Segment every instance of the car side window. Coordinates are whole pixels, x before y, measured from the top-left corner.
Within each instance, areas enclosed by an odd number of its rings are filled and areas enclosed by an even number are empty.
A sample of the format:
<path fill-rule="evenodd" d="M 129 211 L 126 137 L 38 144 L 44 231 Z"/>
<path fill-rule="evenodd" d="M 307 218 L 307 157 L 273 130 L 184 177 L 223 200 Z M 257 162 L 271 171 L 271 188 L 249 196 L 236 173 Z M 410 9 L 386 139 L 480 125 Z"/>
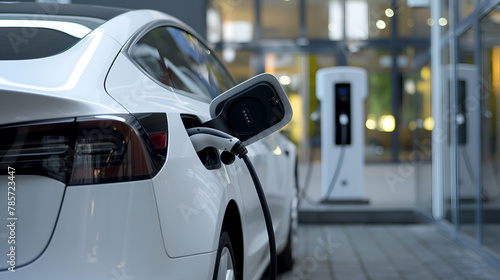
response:
<path fill-rule="evenodd" d="M 191 39 L 194 47 L 198 51 L 199 59 L 202 64 L 201 69 L 203 69 L 203 74 L 202 76 L 205 80 L 206 84 L 210 87 L 210 91 L 213 95 L 212 98 L 223 92 L 236 85 L 235 84 L 232 78 L 223 65 L 210 50 L 198 40 L 197 40 L 191 35 L 181 30 L 174 28 L 170 27 L 169 30 L 172 34 L 177 34 L 173 37 L 183 38 L 182 37 Z"/>
<path fill-rule="evenodd" d="M 131 49 L 130 54 L 133 60 L 145 71 L 150 74 L 153 78 L 166 85 L 171 87 L 175 87 L 169 70 L 164 61 L 160 51 L 165 42 L 163 40 L 159 40 L 156 38 L 162 38 L 162 33 L 166 34 L 160 29 L 151 32 L 142 37 Z"/>
<path fill-rule="evenodd" d="M 138 65 L 155 79 L 164 84 L 178 90 L 196 95 L 205 99 L 210 100 L 222 92 L 234 86 L 232 79 L 226 71 L 224 67 L 202 43 L 192 35 L 180 29 L 173 27 L 159 27 L 149 32 L 140 39 L 136 44 L 132 46 L 129 53 L 132 59 L 136 61 Z"/>
<path fill-rule="evenodd" d="M 203 52 L 206 56 L 206 63 L 209 71 L 211 75 L 211 83 L 213 83 L 213 87 L 217 89 L 218 93 L 219 94 L 235 86 L 236 84 L 233 79 L 227 71 L 225 67 L 221 63 L 209 49 L 203 46 L 205 48 Z"/>
<path fill-rule="evenodd" d="M 185 60 L 191 62 L 193 72 L 198 73 L 198 77 L 203 78 L 203 84 L 207 89 L 211 96 L 213 98 L 235 85 L 231 77 L 212 52 L 201 42 L 192 35 L 184 31 L 174 27 L 168 27 L 167 29 L 170 33 L 183 53 Z"/>

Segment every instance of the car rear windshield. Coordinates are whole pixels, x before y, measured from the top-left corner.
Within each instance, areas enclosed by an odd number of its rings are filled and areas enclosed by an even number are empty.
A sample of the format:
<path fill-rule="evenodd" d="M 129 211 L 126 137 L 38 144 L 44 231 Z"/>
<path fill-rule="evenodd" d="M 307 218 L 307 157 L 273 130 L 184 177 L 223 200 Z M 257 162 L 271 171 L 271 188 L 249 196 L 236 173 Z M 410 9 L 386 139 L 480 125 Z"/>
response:
<path fill-rule="evenodd" d="M 16 17 L 0 15 L 0 60 L 12 60 L 33 59 L 46 57 L 58 54 L 70 48 L 103 22 L 103 20 L 65 17 L 52 17 L 48 20 L 42 20 L 32 19 L 28 16 L 18 16 Z"/>

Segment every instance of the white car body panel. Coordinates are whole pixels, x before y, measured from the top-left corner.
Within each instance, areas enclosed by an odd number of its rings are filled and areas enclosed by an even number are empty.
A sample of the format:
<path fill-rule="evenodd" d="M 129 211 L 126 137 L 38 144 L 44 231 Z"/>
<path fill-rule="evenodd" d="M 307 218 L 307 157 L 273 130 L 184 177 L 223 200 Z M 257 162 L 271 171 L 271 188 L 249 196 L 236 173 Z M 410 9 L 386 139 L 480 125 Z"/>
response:
<path fill-rule="evenodd" d="M 104 279 L 150 279 L 207 279 L 206 271 L 211 270 L 215 261 L 215 254 L 211 253 L 175 259 L 169 258 L 166 254 L 163 246 L 158 246 L 162 241 L 156 206 L 152 203 L 154 196 L 151 180 L 124 183 L 102 184 L 91 186 L 75 186 L 67 189 L 59 218 L 50 244 L 41 257 L 29 265 L 16 269 L 15 273 L 5 271 L 0 273 L 0 279 L 22 280 L 31 279 Z"/>
<path fill-rule="evenodd" d="M 50 57 L 26 60 L 0 61 L 0 80 L 1 90 L 11 92 L 8 98 L 9 102 L 0 102 L 0 124 L 37 120 L 57 117 L 57 118 L 114 113 L 127 113 L 127 111 L 106 94 L 103 87 L 105 78 L 108 71 L 103 65 L 110 65 L 113 61 L 121 47 L 115 40 L 99 31 L 95 30 L 66 52 Z M 28 94 L 33 102 L 25 102 Z M 42 69 L 35 72 L 31 69 Z"/>
<path fill-rule="evenodd" d="M 51 237 L 57 218 L 65 188 L 65 184 L 51 178 L 41 176 L 25 175 L 16 177 L 12 189 L 0 188 L 0 197 L 5 199 L 0 199 L 0 217 L 5 221 L 7 225 L 13 222 L 15 226 L 11 229 L 17 229 L 14 242 L 18 244 L 16 252 L 18 256 L 17 261 L 18 265 L 29 263 L 38 257 L 44 250 Z M 17 220 L 8 220 L 13 217 L 9 215 L 7 200 L 8 191 L 15 194 L 16 204 L 12 209 L 17 209 L 17 216 L 24 218 Z M 0 252 L 7 252 L 2 255 L 2 260 L 9 251 L 10 246 L 17 244 L 6 240 L 0 240 Z M 11 227 L 3 226 L 0 229 L 0 237 L 5 237 L 10 236 Z M 0 269 L 6 269 L 10 266 L 6 261 L 0 263 Z M 0 181 L 5 182 L 9 182 L 7 175 L 0 176 Z"/>

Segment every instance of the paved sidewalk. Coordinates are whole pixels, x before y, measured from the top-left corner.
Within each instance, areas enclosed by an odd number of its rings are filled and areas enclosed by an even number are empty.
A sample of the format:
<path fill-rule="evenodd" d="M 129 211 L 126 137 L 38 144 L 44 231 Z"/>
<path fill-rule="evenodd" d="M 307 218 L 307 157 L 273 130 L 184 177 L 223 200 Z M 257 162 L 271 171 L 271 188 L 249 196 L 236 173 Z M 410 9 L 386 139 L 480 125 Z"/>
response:
<path fill-rule="evenodd" d="M 404 279 L 432 280 L 437 279 L 462 280 L 469 279 L 476 280 L 487 279 L 496 280 L 500 279 L 500 272 L 492 268 L 470 250 L 465 249 L 439 233 L 435 226 L 426 224 L 414 225 L 308 225 L 300 224 L 299 229 L 299 259 L 296 264 L 293 271 L 280 276 L 281 280 L 324 279 L 348 280 L 367 279 L 377 280 Z"/>

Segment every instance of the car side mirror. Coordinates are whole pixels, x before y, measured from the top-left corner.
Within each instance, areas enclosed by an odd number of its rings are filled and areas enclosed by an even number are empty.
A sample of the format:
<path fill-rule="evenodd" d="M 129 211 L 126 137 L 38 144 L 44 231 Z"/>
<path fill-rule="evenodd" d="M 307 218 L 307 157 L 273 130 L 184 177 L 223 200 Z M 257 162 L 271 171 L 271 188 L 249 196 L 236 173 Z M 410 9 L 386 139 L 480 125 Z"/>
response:
<path fill-rule="evenodd" d="M 210 104 L 210 114 L 213 119 L 203 124 L 205 127 L 211 127 L 225 132 L 238 138 L 244 145 L 248 145 L 284 127 L 292 119 L 292 108 L 285 92 L 281 85 L 275 76 L 271 74 L 265 73 L 256 76 L 239 84 L 214 98 Z"/>

